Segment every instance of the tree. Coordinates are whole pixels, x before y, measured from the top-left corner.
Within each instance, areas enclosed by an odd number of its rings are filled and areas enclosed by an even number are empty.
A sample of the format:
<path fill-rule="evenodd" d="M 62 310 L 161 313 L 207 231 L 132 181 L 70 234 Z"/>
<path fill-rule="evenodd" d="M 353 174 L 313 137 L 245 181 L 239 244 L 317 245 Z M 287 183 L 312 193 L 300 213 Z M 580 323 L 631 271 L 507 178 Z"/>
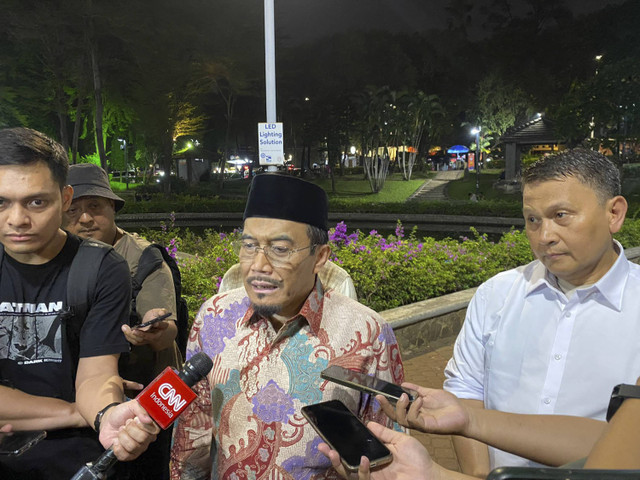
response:
<path fill-rule="evenodd" d="M 477 125 L 481 126 L 483 130 L 490 131 L 497 137 L 501 136 L 507 129 L 521 122 L 529 116 L 531 107 L 526 95 L 520 88 L 505 81 L 499 73 L 492 71 L 481 80 L 478 85 L 473 116 L 477 119 Z"/>
<path fill-rule="evenodd" d="M 402 157 L 398 159 L 402 170 L 404 180 L 410 180 L 417 155 L 423 142 L 423 138 L 434 126 L 436 119 L 445 113 L 437 95 L 428 95 L 419 90 L 411 94 L 407 94 L 401 98 L 401 107 L 403 126 L 401 139 L 401 143 L 404 147 Z M 405 147 L 410 147 L 409 158 L 406 158 L 407 148 Z"/>

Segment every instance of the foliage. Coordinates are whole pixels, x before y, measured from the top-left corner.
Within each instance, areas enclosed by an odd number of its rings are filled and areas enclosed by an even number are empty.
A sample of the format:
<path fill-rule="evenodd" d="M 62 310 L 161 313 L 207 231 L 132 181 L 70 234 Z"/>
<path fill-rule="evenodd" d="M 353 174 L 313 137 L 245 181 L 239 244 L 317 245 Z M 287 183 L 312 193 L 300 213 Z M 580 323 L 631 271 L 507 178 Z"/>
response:
<path fill-rule="evenodd" d="M 524 93 L 518 86 L 509 84 L 497 71 L 492 71 L 479 82 L 476 95 L 475 116 L 479 125 L 486 131 L 492 132 L 497 140 L 508 128 L 520 123 L 527 118 L 529 102 Z"/>
<path fill-rule="evenodd" d="M 360 301 L 378 311 L 400 306 L 475 286 L 501 271 L 532 260 L 532 256 L 525 236 L 517 231 L 506 233 L 498 243 L 491 242 L 484 236 L 472 229 L 473 238 L 459 241 L 449 239 L 437 241 L 429 237 L 417 239 L 414 231 L 406 237 L 402 226 L 399 222 L 395 234 L 385 238 L 374 230 L 365 235 L 360 230 L 347 235 L 347 226 L 341 221 L 331 232 L 330 241 L 333 251 L 331 259 L 349 272 L 353 278 Z"/>
<path fill-rule="evenodd" d="M 237 258 L 231 249 L 231 243 L 236 237 L 236 233 L 228 234 L 206 230 L 202 236 L 196 234 L 189 230 L 179 230 L 174 225 L 174 218 L 172 213 L 169 224 L 164 224 L 161 230 L 147 230 L 141 233 L 147 239 L 165 246 L 169 252 L 177 260 L 182 276 L 182 292 L 187 301 L 190 314 L 188 318 L 193 319 L 198 309 L 205 300 L 216 293 L 223 275 L 231 266 L 237 262 Z"/>
<path fill-rule="evenodd" d="M 402 223 L 398 223 L 394 234 L 384 237 L 374 230 L 364 233 L 358 230 L 349 233 L 346 223 L 340 222 L 330 232 L 331 259 L 350 273 L 353 279 L 359 299 L 362 303 L 377 311 L 393 308 L 476 286 L 501 271 L 528 263 L 533 257 L 525 234 L 517 230 L 508 231 L 495 243 L 471 227 L 470 236 L 458 240 L 448 239 L 438 240 L 428 237 L 418 239 L 415 230 L 406 235 Z M 183 294 L 187 299 L 192 320 L 205 299 L 215 294 L 223 275 L 238 260 L 231 248 L 232 241 L 238 238 L 237 230 L 229 234 L 206 230 L 202 236 L 189 231 L 175 228 L 173 214 L 160 231 L 147 230 L 141 233 L 149 240 L 165 245 L 172 256 L 176 257 L 182 273 Z M 640 245 L 640 220 L 628 219 L 621 232 L 615 236 L 626 248 Z"/>

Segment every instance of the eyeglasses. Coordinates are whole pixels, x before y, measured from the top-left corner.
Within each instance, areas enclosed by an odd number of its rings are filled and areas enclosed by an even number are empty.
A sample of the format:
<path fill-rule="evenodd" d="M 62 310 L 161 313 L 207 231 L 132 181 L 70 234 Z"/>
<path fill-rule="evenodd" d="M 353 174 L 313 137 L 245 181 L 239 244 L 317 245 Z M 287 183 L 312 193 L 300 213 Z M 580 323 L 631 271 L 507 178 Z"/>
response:
<path fill-rule="evenodd" d="M 271 245 L 261 246 L 257 243 L 245 240 L 239 240 L 232 243 L 233 250 L 238 256 L 241 262 L 252 261 L 261 250 L 273 265 L 283 265 L 288 263 L 290 258 L 294 253 L 308 249 L 314 248 L 318 244 L 312 244 L 305 247 L 294 249 L 290 247 L 282 245 Z"/>

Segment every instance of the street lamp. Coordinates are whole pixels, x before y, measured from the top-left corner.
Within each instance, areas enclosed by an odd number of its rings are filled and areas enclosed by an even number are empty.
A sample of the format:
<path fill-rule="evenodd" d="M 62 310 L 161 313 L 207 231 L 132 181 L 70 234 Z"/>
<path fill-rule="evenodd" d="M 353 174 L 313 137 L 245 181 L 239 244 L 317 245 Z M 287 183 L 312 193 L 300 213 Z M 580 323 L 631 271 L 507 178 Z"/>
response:
<path fill-rule="evenodd" d="M 129 186 L 129 179 L 128 158 L 128 152 L 127 143 L 126 139 L 122 138 L 118 138 L 118 141 L 122 143 L 121 149 L 125 150 L 124 151 L 125 174 L 126 189 L 128 190 Z"/>
<path fill-rule="evenodd" d="M 476 146 L 476 157 L 475 161 L 476 165 L 476 196 L 478 195 L 479 189 L 480 162 L 480 135 L 481 127 L 474 127 L 470 133 L 475 134 Z"/>

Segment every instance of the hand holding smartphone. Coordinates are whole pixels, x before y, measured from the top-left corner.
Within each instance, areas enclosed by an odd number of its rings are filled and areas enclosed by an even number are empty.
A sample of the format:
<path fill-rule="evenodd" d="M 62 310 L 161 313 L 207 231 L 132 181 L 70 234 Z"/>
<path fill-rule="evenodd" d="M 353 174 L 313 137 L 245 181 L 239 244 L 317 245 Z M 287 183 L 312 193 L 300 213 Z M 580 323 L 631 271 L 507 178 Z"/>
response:
<path fill-rule="evenodd" d="M 321 378 L 337 383 L 344 386 L 375 395 L 382 395 L 389 400 L 390 403 L 395 404 L 403 393 L 407 393 L 410 403 L 417 398 L 417 392 L 383 380 L 374 376 L 333 365 L 321 372 Z"/>
<path fill-rule="evenodd" d="M 339 454 L 346 469 L 357 472 L 362 455 L 369 459 L 372 468 L 390 462 L 393 457 L 388 448 L 339 400 L 332 400 L 326 402 L 305 406 L 301 410 L 303 415 L 326 443 Z"/>
<path fill-rule="evenodd" d="M 152 325 L 165 319 L 171 316 L 172 314 L 173 313 L 169 312 L 167 314 L 161 315 L 150 320 L 146 322 L 135 325 L 131 328 L 133 328 L 137 329 L 146 327 Z"/>
<path fill-rule="evenodd" d="M 5 433 L 0 431 L 0 456 L 16 456 L 20 455 L 39 442 L 46 437 L 46 431 L 17 431 Z"/>

